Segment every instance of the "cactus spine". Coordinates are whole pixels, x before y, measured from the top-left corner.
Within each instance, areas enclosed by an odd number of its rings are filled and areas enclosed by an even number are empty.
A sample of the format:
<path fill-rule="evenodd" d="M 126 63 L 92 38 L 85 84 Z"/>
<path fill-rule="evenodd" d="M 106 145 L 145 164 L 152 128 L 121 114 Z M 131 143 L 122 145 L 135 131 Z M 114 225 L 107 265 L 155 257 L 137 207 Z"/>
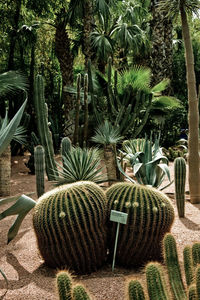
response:
<path fill-rule="evenodd" d="M 128 288 L 129 300 L 146 300 L 146 299 L 143 288 L 139 281 L 137 280 L 131 280 L 129 283 Z"/>
<path fill-rule="evenodd" d="M 37 196 L 39 197 L 44 194 L 45 190 L 45 183 L 44 179 L 45 171 L 45 155 L 43 146 L 39 145 L 35 147 L 34 152 L 34 162 L 35 166 L 36 184 Z"/>
<path fill-rule="evenodd" d="M 58 172 L 54 158 L 54 153 L 52 137 L 49 127 L 48 120 L 48 108 L 44 98 L 44 81 L 42 76 L 41 75 L 37 75 L 35 80 L 34 87 L 34 100 L 36 115 L 37 124 L 40 141 L 43 147 L 44 147 L 45 153 L 46 171 L 48 178 L 48 180 L 55 180 L 58 176 Z"/>
<path fill-rule="evenodd" d="M 33 220 L 33 224 L 37 239 L 39 249 L 47 265 L 54 267 L 66 267 L 71 269 L 78 273 L 89 273 L 96 270 L 104 263 L 106 256 L 106 236 L 105 225 L 107 212 L 106 205 L 106 198 L 102 189 L 96 184 L 91 182 L 83 181 L 61 186 L 41 196 L 34 209 Z"/>
<path fill-rule="evenodd" d="M 59 271 L 56 276 L 57 290 L 58 290 L 59 298 L 61 300 L 72 300 L 72 279 L 70 273 L 66 271 Z"/>
<path fill-rule="evenodd" d="M 128 213 L 128 217 L 127 224 L 121 227 L 118 241 L 118 245 L 116 257 L 116 262 L 124 266 L 132 266 L 144 264 L 144 262 L 153 259 L 161 258 L 161 242 L 166 232 L 169 232 L 174 218 L 174 210 L 167 196 L 153 188 L 137 184 L 128 183 L 127 181 L 122 183 L 118 183 L 110 187 L 106 192 L 108 200 L 108 212 L 112 209 L 127 213 Z M 113 252 L 116 232 L 116 225 L 114 222 L 110 222 L 108 229 L 108 247 L 110 251 L 111 257 Z"/>
<path fill-rule="evenodd" d="M 175 159 L 174 164 L 174 171 L 175 187 L 175 191 L 176 203 L 179 217 L 184 217 L 185 213 L 185 191 L 186 173 L 186 163 L 184 158 L 180 157 L 179 157 Z"/>

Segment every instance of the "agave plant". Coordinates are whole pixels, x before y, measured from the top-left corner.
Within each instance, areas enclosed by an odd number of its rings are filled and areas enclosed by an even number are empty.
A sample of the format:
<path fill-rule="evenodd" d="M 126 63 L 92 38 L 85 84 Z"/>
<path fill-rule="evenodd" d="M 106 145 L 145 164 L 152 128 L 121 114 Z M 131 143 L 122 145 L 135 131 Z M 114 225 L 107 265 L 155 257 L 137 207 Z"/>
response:
<path fill-rule="evenodd" d="M 96 129 L 94 137 L 92 137 L 92 141 L 102 145 L 104 146 L 104 159 L 107 171 L 108 181 L 111 186 L 112 182 L 117 180 L 117 174 L 116 153 L 116 144 L 122 140 L 122 136 L 120 136 L 119 130 L 118 128 L 113 126 L 107 121 L 106 120 L 103 124 L 99 125 L 100 126 Z"/>
<path fill-rule="evenodd" d="M 79 147 L 72 147 L 69 154 L 67 151 L 63 157 L 63 167 L 58 164 L 62 169 L 59 173 L 60 177 L 58 177 L 56 181 L 56 185 L 60 185 L 75 182 L 81 180 L 87 180 L 99 183 L 105 182 L 107 179 L 102 173 L 103 169 L 100 165 L 101 160 L 98 148 L 91 148 L 89 149 L 85 148 L 83 149 Z"/>
<path fill-rule="evenodd" d="M 154 145 L 152 142 L 152 135 L 149 140 L 146 136 L 144 143 L 142 152 L 137 150 L 132 142 L 132 149 L 129 147 L 125 147 L 126 152 L 123 153 L 131 166 L 133 170 L 133 174 L 135 177 L 138 183 L 158 188 L 160 187 L 163 181 L 165 176 L 167 176 L 170 183 L 160 189 L 161 190 L 169 186 L 172 182 L 170 178 L 170 174 L 168 165 L 168 161 L 167 157 L 162 154 L 162 149 L 159 145 L 159 141 L 160 137 L 156 137 Z M 124 175 L 129 179 L 133 181 L 128 175 Z"/>

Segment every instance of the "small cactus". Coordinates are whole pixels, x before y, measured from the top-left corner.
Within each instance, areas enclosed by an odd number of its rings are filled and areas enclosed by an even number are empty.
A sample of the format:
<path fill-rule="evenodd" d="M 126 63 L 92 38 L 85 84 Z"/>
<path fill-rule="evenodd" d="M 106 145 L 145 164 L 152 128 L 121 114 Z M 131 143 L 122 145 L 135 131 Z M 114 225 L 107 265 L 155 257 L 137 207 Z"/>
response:
<path fill-rule="evenodd" d="M 182 278 L 179 261 L 178 258 L 176 244 L 175 238 L 170 234 L 166 234 L 163 241 L 164 245 L 164 257 L 165 263 L 167 267 L 169 278 L 170 283 L 172 288 L 172 291 L 175 299 L 179 300 L 183 300 L 186 299 L 186 294 Z"/>
<path fill-rule="evenodd" d="M 149 263 L 146 267 L 146 275 L 147 285 L 149 297 L 150 300 L 162 299 L 163 300 L 169 300 L 168 291 L 167 293 L 166 284 L 163 275 L 163 270 L 161 265 L 157 263 Z"/>
<path fill-rule="evenodd" d="M 108 200 L 108 211 L 115 210 L 127 213 L 128 217 L 126 225 L 121 226 L 118 240 L 118 244 L 116 258 L 116 263 L 125 266 L 131 266 L 142 265 L 146 261 L 161 258 L 162 254 L 161 247 L 162 240 L 166 232 L 169 232 L 174 219 L 174 210 L 167 196 L 153 188 L 137 184 L 127 183 L 129 182 L 123 182 L 111 186 L 106 192 Z M 116 230 L 116 223 L 110 221 L 108 228 L 108 247 L 112 258 L 115 240 Z"/>
<path fill-rule="evenodd" d="M 143 288 L 139 281 L 137 280 L 131 280 L 129 283 L 128 288 L 129 300 L 146 300 L 146 299 Z"/>
<path fill-rule="evenodd" d="M 84 287 L 81 285 L 76 285 L 75 287 L 74 285 L 73 292 L 73 300 L 90 300 L 90 298 Z"/>
<path fill-rule="evenodd" d="M 41 196 L 34 209 L 33 218 L 33 224 L 37 239 L 39 249 L 43 258 L 48 265 L 55 268 L 66 267 L 73 270 L 78 273 L 89 273 L 96 270 L 104 263 L 106 256 L 106 234 L 105 225 L 107 212 L 106 207 L 106 198 L 102 189 L 96 184 L 92 182 L 83 181 L 61 186 Z"/>
<path fill-rule="evenodd" d="M 200 265 L 200 243 L 198 242 L 197 242 L 193 244 L 192 247 L 192 252 L 193 264 L 195 268 L 199 263 Z"/>
<path fill-rule="evenodd" d="M 178 213 L 179 217 L 184 217 L 185 213 L 185 191 L 186 173 L 186 163 L 184 158 L 183 157 L 179 157 L 174 160 L 174 172 L 175 188 L 176 206 L 177 204 Z"/>
<path fill-rule="evenodd" d="M 39 197 L 44 194 L 45 190 L 45 183 L 44 179 L 45 171 L 45 154 L 43 146 L 39 145 L 34 148 L 34 163 L 35 167 L 36 183 L 37 196 Z"/>
<path fill-rule="evenodd" d="M 184 262 L 184 266 L 186 281 L 187 285 L 189 286 L 192 282 L 194 278 L 194 270 L 193 265 L 192 252 L 192 248 L 190 246 L 186 246 L 183 251 Z"/>
<path fill-rule="evenodd" d="M 72 300 L 72 278 L 69 272 L 65 271 L 59 271 L 56 276 L 57 287 L 58 291 L 59 297 L 60 300 Z"/>
<path fill-rule="evenodd" d="M 64 137 L 61 142 L 61 152 L 63 167 L 63 172 L 65 172 L 65 162 L 64 157 L 69 154 L 72 148 L 71 140 L 68 137 Z"/>

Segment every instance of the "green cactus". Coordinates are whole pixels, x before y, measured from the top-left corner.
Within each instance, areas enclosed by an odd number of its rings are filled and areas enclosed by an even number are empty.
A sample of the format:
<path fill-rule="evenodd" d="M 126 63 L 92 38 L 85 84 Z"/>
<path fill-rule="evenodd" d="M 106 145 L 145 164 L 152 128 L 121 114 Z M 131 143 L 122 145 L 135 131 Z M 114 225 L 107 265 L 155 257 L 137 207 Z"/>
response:
<path fill-rule="evenodd" d="M 62 159 L 63 169 L 63 173 L 66 167 L 64 159 L 65 156 L 69 154 L 72 148 L 71 140 L 67 137 L 64 137 L 61 142 L 61 153 Z"/>
<path fill-rule="evenodd" d="M 89 117 L 88 104 L 88 76 L 89 75 L 85 74 L 84 79 L 84 125 L 83 140 L 83 144 L 85 148 L 87 146 L 88 134 L 88 121 Z"/>
<path fill-rule="evenodd" d="M 35 147 L 34 152 L 34 163 L 35 167 L 36 183 L 37 196 L 39 197 L 44 194 L 45 190 L 45 183 L 44 179 L 45 171 L 45 155 L 43 146 L 39 145 Z"/>
<path fill-rule="evenodd" d="M 47 264 L 52 267 L 66 267 L 73 270 L 78 273 L 89 273 L 96 270 L 104 263 L 106 256 L 106 236 L 105 225 L 107 212 L 106 205 L 106 198 L 104 192 L 97 184 L 91 182 L 83 181 L 61 186 L 41 196 L 34 209 L 33 220 L 33 224 L 37 239 L 39 249 L 43 258 Z"/>
<path fill-rule="evenodd" d="M 197 242 L 193 244 L 192 247 L 192 252 L 193 264 L 195 268 L 199 263 L 200 265 L 200 243 L 198 242 Z"/>
<path fill-rule="evenodd" d="M 73 292 L 73 300 L 90 300 L 90 298 L 84 287 L 81 285 L 76 285 L 75 287 L 74 285 Z"/>
<path fill-rule="evenodd" d="M 174 219 L 174 210 L 168 198 L 164 193 L 160 192 L 153 188 L 137 184 L 128 183 L 127 181 L 122 183 L 118 183 L 110 187 L 106 192 L 108 200 L 108 213 L 112 210 L 117 210 L 123 212 L 128 213 L 128 219 L 126 225 L 121 226 L 118 240 L 118 244 L 116 258 L 117 263 L 124 266 L 134 266 L 144 264 L 144 262 L 153 259 L 158 259 L 162 257 L 161 242 L 166 232 L 169 232 Z M 114 247 L 116 231 L 116 223 L 110 222 L 108 226 L 108 246 L 110 253 L 110 257 L 112 257 Z"/>
<path fill-rule="evenodd" d="M 59 271 L 56 276 L 57 290 L 58 290 L 59 298 L 61 300 L 72 300 L 72 278 L 69 272 L 65 271 Z"/>
<path fill-rule="evenodd" d="M 186 173 L 186 163 L 184 158 L 180 157 L 179 157 L 174 160 L 174 172 L 175 188 L 176 206 L 177 204 L 178 213 L 179 217 L 184 217 L 185 213 L 185 191 Z"/>
<path fill-rule="evenodd" d="M 195 272 L 195 276 L 196 288 L 197 299 L 200 299 L 200 268 L 199 264 L 196 268 Z"/>
<path fill-rule="evenodd" d="M 164 255 L 165 263 L 167 267 L 169 278 L 173 294 L 175 299 L 179 300 L 183 300 L 186 299 L 186 294 L 185 289 L 182 278 L 181 273 L 178 257 L 175 238 L 170 234 L 166 234 L 163 241 L 164 247 Z"/>
<path fill-rule="evenodd" d="M 79 141 L 79 123 L 80 107 L 80 101 L 81 85 L 81 74 L 78 74 L 77 79 L 77 92 L 76 96 L 75 113 L 75 125 L 73 141 L 73 142 L 76 146 Z"/>
<path fill-rule="evenodd" d="M 146 299 L 143 288 L 139 281 L 137 280 L 131 280 L 129 283 L 128 288 L 129 300 L 146 300 Z"/>
<path fill-rule="evenodd" d="M 34 87 L 34 100 L 36 115 L 37 124 L 39 136 L 41 144 L 44 148 L 45 152 L 46 172 L 48 177 L 48 180 L 55 180 L 58 176 L 58 172 L 56 164 L 54 158 L 54 153 L 52 137 L 49 127 L 48 120 L 48 108 L 44 98 L 44 81 L 42 76 L 41 75 L 37 75 L 35 80 Z"/>
<path fill-rule="evenodd" d="M 146 275 L 147 285 L 149 297 L 150 300 L 169 300 L 169 298 L 168 293 L 166 287 L 166 283 L 163 274 L 163 270 L 161 265 L 157 263 L 149 263 L 146 267 Z"/>
<path fill-rule="evenodd" d="M 193 263 L 192 252 L 192 248 L 190 246 L 186 246 L 183 251 L 184 262 L 184 266 L 186 281 L 187 285 L 189 286 L 192 282 L 194 278 L 194 270 Z"/>

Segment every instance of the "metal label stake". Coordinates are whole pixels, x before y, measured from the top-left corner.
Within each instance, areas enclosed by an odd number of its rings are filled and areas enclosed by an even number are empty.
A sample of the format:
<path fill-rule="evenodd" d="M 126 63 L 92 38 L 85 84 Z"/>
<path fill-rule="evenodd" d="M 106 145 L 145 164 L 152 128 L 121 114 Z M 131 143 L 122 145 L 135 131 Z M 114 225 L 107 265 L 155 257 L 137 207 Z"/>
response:
<path fill-rule="evenodd" d="M 119 226 L 121 222 L 121 224 L 125 224 L 127 223 L 127 219 L 128 215 L 127 213 L 119 212 L 120 211 L 111 210 L 110 218 L 110 222 L 111 221 L 119 223 L 117 225 L 116 237 L 115 240 L 114 251 L 113 258 L 112 271 L 114 271 L 115 262 L 116 254 L 118 240 L 119 230 Z"/>

